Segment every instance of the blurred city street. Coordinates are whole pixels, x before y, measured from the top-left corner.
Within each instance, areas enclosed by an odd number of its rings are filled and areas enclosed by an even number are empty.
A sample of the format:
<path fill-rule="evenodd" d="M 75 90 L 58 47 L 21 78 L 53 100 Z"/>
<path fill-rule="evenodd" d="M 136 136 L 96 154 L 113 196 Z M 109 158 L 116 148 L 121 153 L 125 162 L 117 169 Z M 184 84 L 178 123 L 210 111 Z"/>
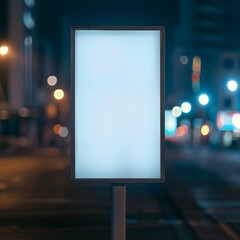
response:
<path fill-rule="evenodd" d="M 105 179 L 106 167 L 110 167 L 107 174 L 117 181 L 138 180 L 145 183 L 127 183 L 127 240 L 240 240 L 240 0 L 171 0 L 167 1 L 151 0 L 51 0 L 1 0 L 0 9 L 0 220 L 0 240 L 111 240 L 112 194 L 113 185 L 105 183 L 75 183 L 71 181 L 71 166 L 75 170 L 76 179 L 93 178 Z M 97 37 L 94 41 L 81 35 L 86 31 Z M 73 150 L 76 161 L 71 165 L 69 148 Z M 165 175 L 165 183 L 146 183 L 145 180 L 163 180 Z M 139 32 L 144 33 L 141 38 L 130 37 Z M 110 31 L 117 35 L 108 38 Z M 135 175 L 128 179 L 131 170 Z M 87 169 L 94 169 L 88 176 Z M 153 37 L 145 38 L 150 32 Z M 165 160 L 166 169 L 162 168 Z M 165 150 L 165 158 L 161 155 Z M 96 175 L 101 167 L 100 175 Z M 120 168 L 124 175 L 119 174 Z M 135 165 L 130 165 L 132 159 Z"/>
<path fill-rule="evenodd" d="M 206 148 L 198 149 L 174 150 L 166 151 L 166 182 L 162 184 L 127 184 L 127 239 L 144 240 L 148 238 L 152 240 L 161 239 L 240 239 L 240 179 L 239 174 L 240 168 L 239 151 L 214 151 Z M 20 153 L 16 155 L 6 155 L 0 157 L 0 239 L 6 240 L 19 239 L 79 239 L 83 240 L 98 239 L 111 239 L 111 184 L 77 184 L 71 182 L 70 173 L 70 158 L 67 153 L 63 154 L 58 149 L 38 149 L 28 153 Z"/>

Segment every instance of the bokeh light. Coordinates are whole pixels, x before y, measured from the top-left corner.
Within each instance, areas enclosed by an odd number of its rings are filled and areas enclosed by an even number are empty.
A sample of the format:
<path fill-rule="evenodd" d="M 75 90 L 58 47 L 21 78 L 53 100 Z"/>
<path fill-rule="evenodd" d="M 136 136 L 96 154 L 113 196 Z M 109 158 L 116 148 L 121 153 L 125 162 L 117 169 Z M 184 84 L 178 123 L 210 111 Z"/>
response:
<path fill-rule="evenodd" d="M 60 125 L 61 124 L 55 124 L 53 127 L 53 132 L 61 137 L 63 137 L 63 138 L 68 136 L 69 132 L 68 128 Z"/>
<path fill-rule="evenodd" d="M 58 100 L 59 100 L 63 99 L 64 95 L 64 91 L 61 89 L 56 89 L 54 92 L 54 98 Z"/>
<path fill-rule="evenodd" d="M 5 55 L 8 53 L 8 47 L 6 46 L 1 46 L 0 49 L 0 55 L 4 56 Z"/>
<path fill-rule="evenodd" d="M 235 127 L 239 129 L 240 129 L 240 114 L 238 113 L 234 113 L 232 116 L 232 122 L 234 126 Z"/>
<path fill-rule="evenodd" d="M 58 135 L 60 134 L 60 130 L 62 126 L 59 124 L 55 124 L 53 127 L 53 132 Z"/>
<path fill-rule="evenodd" d="M 67 137 L 69 132 L 68 130 L 69 129 L 65 127 L 61 127 L 60 130 L 59 135 L 62 137 Z"/>
<path fill-rule="evenodd" d="M 180 62 L 185 65 L 188 63 L 188 57 L 184 55 L 183 55 L 181 56 L 180 57 Z"/>
<path fill-rule="evenodd" d="M 34 28 L 35 26 L 35 22 L 32 16 L 32 13 L 29 11 L 25 11 L 23 15 L 23 22 L 26 28 L 30 29 L 30 30 Z"/>
<path fill-rule="evenodd" d="M 55 76 L 49 76 L 47 79 L 47 81 L 48 85 L 52 86 L 56 85 L 57 81 L 57 77 Z"/>
<path fill-rule="evenodd" d="M 180 126 L 179 126 L 176 131 L 176 135 L 179 137 L 183 137 L 186 133 L 187 135 L 188 130 L 188 126 L 184 125 Z"/>
<path fill-rule="evenodd" d="M 209 101 L 209 99 L 208 95 L 204 94 L 202 94 L 198 97 L 200 98 L 198 99 L 201 105 L 207 105 Z"/>
<path fill-rule="evenodd" d="M 172 115 L 175 117 L 177 117 L 181 116 L 182 112 L 181 108 L 178 106 L 174 106 L 172 110 Z"/>
<path fill-rule="evenodd" d="M 233 92 L 237 90 L 238 86 L 237 82 L 236 81 L 232 79 L 233 80 L 229 80 L 227 84 L 228 89 Z"/>
<path fill-rule="evenodd" d="M 0 109 L 0 120 L 5 120 L 9 118 L 10 117 L 10 113 L 6 110 L 4 109 Z"/>
<path fill-rule="evenodd" d="M 175 118 L 172 114 L 172 111 L 170 110 L 165 110 L 165 133 L 166 137 L 173 136 L 175 134 L 177 126 L 177 121 L 176 116 Z"/>
<path fill-rule="evenodd" d="M 205 124 L 205 126 L 204 124 L 201 128 L 201 134 L 204 136 L 208 135 L 210 131 L 210 130 L 209 126 Z"/>
<path fill-rule="evenodd" d="M 35 0 L 24 0 L 25 4 L 29 7 L 33 7 L 35 4 Z"/>
<path fill-rule="evenodd" d="M 56 117 L 57 113 L 57 109 L 56 105 L 52 104 L 48 104 L 46 107 L 45 112 L 47 117 L 52 118 Z"/>
<path fill-rule="evenodd" d="M 18 112 L 21 117 L 29 117 L 31 114 L 30 109 L 23 107 L 21 108 L 20 108 Z"/>
<path fill-rule="evenodd" d="M 24 42 L 25 46 L 28 46 L 32 45 L 32 36 L 26 36 Z"/>
<path fill-rule="evenodd" d="M 223 133 L 223 145 L 226 147 L 230 147 L 232 144 L 233 140 L 233 136 L 232 132 L 228 131 L 227 131 Z"/>
<path fill-rule="evenodd" d="M 182 112 L 187 113 L 189 113 L 191 111 L 191 107 L 192 108 L 190 103 L 188 102 L 184 102 L 183 104 L 182 102 L 181 108 Z"/>

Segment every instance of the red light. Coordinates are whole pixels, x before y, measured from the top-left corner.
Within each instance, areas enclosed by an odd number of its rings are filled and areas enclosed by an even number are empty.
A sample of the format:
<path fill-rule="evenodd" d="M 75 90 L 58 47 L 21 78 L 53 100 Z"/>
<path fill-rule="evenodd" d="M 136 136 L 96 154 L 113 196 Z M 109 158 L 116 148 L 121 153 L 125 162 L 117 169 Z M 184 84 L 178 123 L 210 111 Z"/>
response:
<path fill-rule="evenodd" d="M 176 135 L 179 137 L 181 137 L 185 135 L 188 131 L 188 127 L 184 125 L 183 126 L 179 126 L 176 131 Z"/>
<path fill-rule="evenodd" d="M 195 83 L 199 81 L 200 79 L 200 74 L 199 73 L 193 72 L 192 75 L 192 82 Z"/>
<path fill-rule="evenodd" d="M 219 128 L 222 128 L 224 125 L 224 118 L 219 114 L 217 117 L 217 124 Z"/>

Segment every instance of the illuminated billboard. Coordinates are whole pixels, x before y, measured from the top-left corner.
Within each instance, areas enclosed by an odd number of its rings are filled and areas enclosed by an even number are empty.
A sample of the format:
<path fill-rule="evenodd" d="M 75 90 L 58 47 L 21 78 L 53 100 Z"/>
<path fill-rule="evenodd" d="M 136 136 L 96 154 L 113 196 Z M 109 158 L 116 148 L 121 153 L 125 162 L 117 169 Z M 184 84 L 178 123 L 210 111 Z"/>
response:
<path fill-rule="evenodd" d="M 152 182 L 163 181 L 164 177 L 163 151 L 164 145 L 164 29 L 160 27 L 116 27 L 112 28 L 96 27 L 72 27 L 72 116 L 73 125 L 72 132 L 72 177 L 74 181 L 84 181 L 127 182 Z"/>

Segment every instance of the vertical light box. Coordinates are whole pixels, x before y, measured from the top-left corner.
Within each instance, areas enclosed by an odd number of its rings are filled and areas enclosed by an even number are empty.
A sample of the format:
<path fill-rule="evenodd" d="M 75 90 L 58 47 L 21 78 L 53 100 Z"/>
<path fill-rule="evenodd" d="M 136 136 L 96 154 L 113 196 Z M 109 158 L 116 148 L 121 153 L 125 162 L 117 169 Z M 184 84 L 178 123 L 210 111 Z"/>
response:
<path fill-rule="evenodd" d="M 160 182 L 164 180 L 164 163 L 163 159 L 164 141 L 164 27 L 158 27 L 94 27 L 72 27 L 72 34 L 72 120 L 73 124 L 72 133 L 72 177 L 74 181 L 103 181 L 111 183 L 146 182 Z"/>

